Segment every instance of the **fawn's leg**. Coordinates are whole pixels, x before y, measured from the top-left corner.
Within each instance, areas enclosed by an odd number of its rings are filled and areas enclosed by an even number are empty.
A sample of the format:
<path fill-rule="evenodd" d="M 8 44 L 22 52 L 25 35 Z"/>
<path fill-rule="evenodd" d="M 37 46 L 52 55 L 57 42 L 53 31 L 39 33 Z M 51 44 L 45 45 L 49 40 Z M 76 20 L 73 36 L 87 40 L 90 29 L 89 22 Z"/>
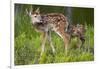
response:
<path fill-rule="evenodd" d="M 65 53 L 67 54 L 68 47 L 69 41 L 70 39 L 68 38 L 70 38 L 68 34 L 67 33 L 63 33 L 62 35 L 65 46 Z"/>
<path fill-rule="evenodd" d="M 48 39 L 50 43 L 50 45 L 52 49 L 53 53 L 55 53 L 55 49 L 52 42 L 51 37 L 51 31 L 48 31 Z"/>
<path fill-rule="evenodd" d="M 70 38 L 70 36 L 65 32 L 63 31 L 65 30 L 59 30 L 55 32 L 63 39 L 65 47 L 65 53 L 67 53 L 68 45 Z"/>
<path fill-rule="evenodd" d="M 80 39 L 79 38 L 78 36 L 77 38 L 77 46 L 79 49 L 80 50 L 82 44 Z"/>
<path fill-rule="evenodd" d="M 81 47 L 84 48 L 85 38 L 83 37 L 84 38 L 80 38 L 80 39 L 82 43 Z"/>
<path fill-rule="evenodd" d="M 46 41 L 47 37 L 47 32 L 44 32 L 42 35 L 42 41 L 41 52 L 41 57 L 44 51 Z"/>

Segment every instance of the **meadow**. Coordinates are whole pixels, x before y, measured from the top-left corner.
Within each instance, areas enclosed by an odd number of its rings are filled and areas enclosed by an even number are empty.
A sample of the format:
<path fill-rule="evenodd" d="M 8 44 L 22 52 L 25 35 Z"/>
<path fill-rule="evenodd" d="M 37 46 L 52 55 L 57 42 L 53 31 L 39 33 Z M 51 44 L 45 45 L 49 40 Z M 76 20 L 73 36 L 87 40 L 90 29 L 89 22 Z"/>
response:
<path fill-rule="evenodd" d="M 65 55 L 64 50 L 65 50 L 64 48 L 64 44 L 61 38 L 53 32 L 51 32 L 52 39 L 54 46 L 56 50 L 56 53 L 54 54 L 53 55 L 52 50 L 48 42 L 46 43 L 45 48 L 45 52 L 41 58 L 40 60 L 41 44 L 41 36 L 40 38 L 41 33 L 35 31 L 34 27 L 32 25 L 29 17 L 22 12 L 19 13 L 18 12 L 16 16 L 15 14 L 14 27 L 14 61 L 15 65 L 26 65 L 37 64 L 41 64 L 58 63 L 62 63 L 75 62 L 92 61 L 94 60 L 94 28 L 93 24 L 88 23 L 84 25 L 87 25 L 87 29 L 85 34 L 86 38 L 85 38 L 86 40 L 84 44 L 84 47 L 79 50 L 76 46 L 77 42 L 77 41 L 74 37 L 70 43 L 68 53 L 69 54 Z"/>

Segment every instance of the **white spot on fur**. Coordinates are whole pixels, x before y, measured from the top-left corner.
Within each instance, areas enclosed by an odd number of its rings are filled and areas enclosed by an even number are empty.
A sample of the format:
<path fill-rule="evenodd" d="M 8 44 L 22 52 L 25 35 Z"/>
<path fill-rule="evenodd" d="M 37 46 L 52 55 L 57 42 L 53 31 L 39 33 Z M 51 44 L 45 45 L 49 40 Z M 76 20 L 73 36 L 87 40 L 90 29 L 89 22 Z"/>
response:
<path fill-rule="evenodd" d="M 61 22 L 58 22 L 58 26 L 60 23 Z"/>

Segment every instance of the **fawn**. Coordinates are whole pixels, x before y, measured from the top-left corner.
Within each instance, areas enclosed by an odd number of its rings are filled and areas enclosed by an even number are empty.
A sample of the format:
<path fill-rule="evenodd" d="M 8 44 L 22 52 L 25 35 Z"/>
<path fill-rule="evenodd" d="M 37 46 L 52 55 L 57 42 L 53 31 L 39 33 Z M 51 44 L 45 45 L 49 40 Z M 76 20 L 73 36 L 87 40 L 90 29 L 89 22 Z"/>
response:
<path fill-rule="evenodd" d="M 30 17 L 33 25 L 36 29 L 37 30 L 40 32 L 42 32 L 42 47 L 41 56 L 43 54 L 45 46 L 46 40 L 48 39 L 50 43 L 50 45 L 52 49 L 53 53 L 55 53 L 55 49 L 52 42 L 51 37 L 51 33 L 50 35 L 51 31 L 54 31 L 56 33 L 63 39 L 65 47 L 65 51 L 67 52 L 68 45 L 70 37 L 69 34 L 66 33 L 65 29 L 69 28 L 68 27 L 68 23 L 67 16 L 66 18 L 63 14 L 59 13 L 52 13 L 44 14 L 40 14 L 40 11 L 38 7 L 34 12 L 33 12 L 32 8 L 29 12 L 26 8 L 26 10 L 27 13 Z"/>
<path fill-rule="evenodd" d="M 78 44 L 77 42 L 79 49 L 82 45 L 83 47 L 83 45 L 85 41 L 85 35 L 86 29 L 83 25 L 79 24 L 75 25 L 69 25 L 68 27 L 68 31 L 67 31 L 70 35 L 70 39 L 74 37 L 76 37 L 81 41 L 81 45 L 80 42 Z"/>

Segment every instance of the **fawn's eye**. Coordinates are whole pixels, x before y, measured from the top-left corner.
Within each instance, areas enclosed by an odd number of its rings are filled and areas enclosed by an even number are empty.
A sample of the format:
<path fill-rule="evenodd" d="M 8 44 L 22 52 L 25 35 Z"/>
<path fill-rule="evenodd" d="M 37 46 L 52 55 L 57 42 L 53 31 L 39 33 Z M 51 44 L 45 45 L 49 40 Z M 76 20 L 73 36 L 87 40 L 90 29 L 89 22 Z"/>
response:
<path fill-rule="evenodd" d="M 36 13 L 37 16 L 39 13 Z"/>

